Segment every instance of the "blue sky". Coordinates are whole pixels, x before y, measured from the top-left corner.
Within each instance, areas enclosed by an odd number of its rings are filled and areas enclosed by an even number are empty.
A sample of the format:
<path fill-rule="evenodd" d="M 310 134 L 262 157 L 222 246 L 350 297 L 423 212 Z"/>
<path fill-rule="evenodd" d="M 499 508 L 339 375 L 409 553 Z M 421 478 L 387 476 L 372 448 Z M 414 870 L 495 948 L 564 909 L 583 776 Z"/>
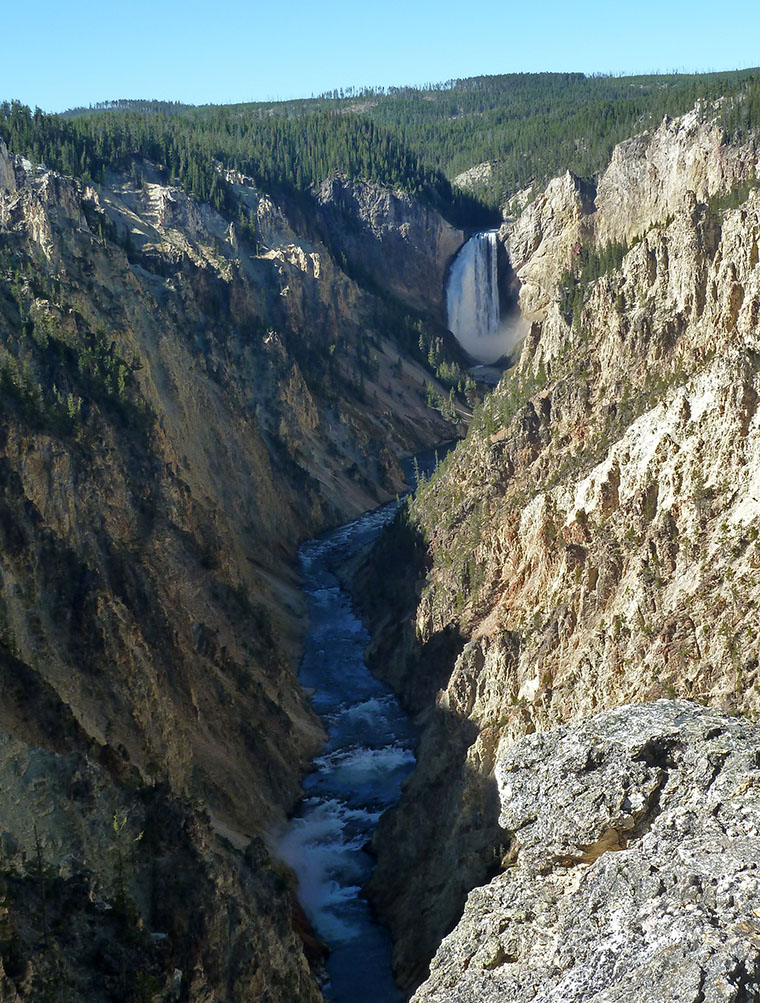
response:
<path fill-rule="evenodd" d="M 730 0 L 718 5 L 700 0 L 644 0 L 634 3 L 504 0 L 421 0 L 391 0 L 374 4 L 228 0 L 221 3 L 132 0 L 120 5 L 40 0 L 4 4 L 0 42 L 0 99 L 16 99 L 51 112 L 117 97 L 162 98 L 194 103 L 260 100 L 305 96 L 348 85 L 420 84 L 486 73 L 555 70 L 610 72 L 730 69 L 760 64 L 760 4 L 755 0 Z"/>

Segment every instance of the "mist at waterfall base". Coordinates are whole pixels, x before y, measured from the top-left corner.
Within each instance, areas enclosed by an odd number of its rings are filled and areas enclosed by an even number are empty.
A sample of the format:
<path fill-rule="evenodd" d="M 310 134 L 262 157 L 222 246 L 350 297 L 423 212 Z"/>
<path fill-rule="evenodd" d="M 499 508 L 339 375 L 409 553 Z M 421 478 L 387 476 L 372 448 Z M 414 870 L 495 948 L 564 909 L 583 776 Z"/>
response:
<path fill-rule="evenodd" d="M 501 317 L 499 292 L 497 231 L 485 231 L 470 238 L 459 251 L 451 267 L 446 292 L 448 326 L 461 346 L 477 361 L 484 364 L 492 364 L 511 353 L 527 332 L 527 326 L 516 309 L 507 316 Z"/>
<path fill-rule="evenodd" d="M 397 1003 L 404 998 L 393 982 L 391 970 L 391 942 L 387 930 L 374 920 L 368 903 L 360 894 L 375 864 L 365 849 L 382 812 L 399 800 L 402 781 L 414 768 L 415 731 L 389 688 L 371 675 L 362 656 L 369 637 L 333 571 L 340 563 L 372 542 L 395 514 L 399 502 L 393 502 L 302 546 L 299 552 L 305 592 L 309 602 L 310 621 L 299 678 L 303 685 L 313 691 L 312 705 L 328 728 L 328 743 L 304 782 L 305 798 L 285 830 L 276 836 L 276 852 L 296 871 L 299 883 L 299 898 L 316 931 L 331 950 L 326 966 L 329 983 L 323 987 L 324 998 L 332 1003 Z M 429 472 L 436 462 L 431 458 L 417 466 Z"/>

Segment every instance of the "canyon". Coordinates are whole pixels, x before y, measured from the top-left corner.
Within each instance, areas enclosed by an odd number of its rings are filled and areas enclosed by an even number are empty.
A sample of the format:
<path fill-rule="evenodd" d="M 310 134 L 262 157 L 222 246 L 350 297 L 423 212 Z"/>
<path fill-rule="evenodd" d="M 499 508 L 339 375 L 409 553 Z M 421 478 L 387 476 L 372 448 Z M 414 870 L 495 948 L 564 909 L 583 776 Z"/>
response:
<path fill-rule="evenodd" d="M 294 557 L 300 540 L 394 496 L 403 484 L 399 456 L 452 434 L 452 425 L 426 404 L 426 385 L 439 385 L 404 345 L 444 336 L 432 298 L 427 315 L 350 280 L 315 233 L 320 221 L 260 194 L 243 176 L 230 179 L 257 218 L 258 247 L 250 251 L 219 213 L 165 184 L 146 163 L 141 184 L 115 174 L 96 189 L 10 154 L 0 142 L 0 221 L 3 282 L 2 317 L 2 601 L 1 640 L 3 775 L 19 777 L 3 801 L 4 999 L 37 998 L 60 982 L 79 1000 L 181 992 L 183 998 L 319 999 L 296 929 L 303 925 L 288 871 L 273 859 L 263 839 L 298 798 L 302 773 L 324 739 L 322 728 L 295 676 L 306 614 Z M 462 239 L 439 217 L 384 192 L 372 215 L 380 229 L 388 213 L 403 230 L 401 271 L 420 253 L 440 299 L 448 254 Z M 386 281 L 399 285 L 386 253 Z M 431 259 L 429 242 L 438 239 L 441 256 Z"/>
<path fill-rule="evenodd" d="M 758 806 L 760 487 L 760 174 L 755 140 L 729 140 L 707 105 L 619 144 L 596 181 L 565 173 L 503 215 L 501 228 L 472 235 L 408 192 L 335 170 L 306 199 L 267 193 L 244 172 L 219 167 L 256 235 L 169 181 L 155 163 L 139 160 L 140 179 L 113 168 L 98 184 L 60 174 L 0 145 L 0 385 L 4 403 L 0 463 L 0 996 L 10 1001 L 54 999 L 320 1001 L 325 950 L 299 904 L 296 878 L 272 848 L 327 737 L 314 694 L 297 679 L 308 618 L 297 560 L 298 545 L 406 491 L 402 460 L 431 445 L 464 436 L 402 505 L 382 535 L 337 572 L 371 634 L 366 656 L 376 676 L 393 689 L 419 731 L 415 767 L 371 841 L 377 864 L 365 891 L 392 936 L 394 977 L 408 999 L 468 1003 L 501 999 L 751 1000 L 760 995 L 760 810 Z M 472 391 L 467 353 L 505 369 L 493 392 Z M 469 342 L 451 318 L 483 314 L 477 268 L 488 276 L 486 319 Z M 494 352 L 474 349 L 508 318 Z"/>

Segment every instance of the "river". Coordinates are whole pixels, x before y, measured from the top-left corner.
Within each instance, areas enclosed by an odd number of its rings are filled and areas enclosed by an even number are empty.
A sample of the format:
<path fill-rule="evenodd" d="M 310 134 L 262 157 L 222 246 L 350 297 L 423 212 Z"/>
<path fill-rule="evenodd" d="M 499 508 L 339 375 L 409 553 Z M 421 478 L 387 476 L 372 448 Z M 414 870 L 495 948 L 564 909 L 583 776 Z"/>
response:
<path fill-rule="evenodd" d="M 278 839 L 278 853 L 298 873 L 300 899 L 317 933 L 330 948 L 324 996 L 331 1003 L 396 1003 L 404 998 L 393 982 L 390 965 L 391 945 L 387 930 L 374 920 L 368 903 L 360 894 L 374 864 L 366 848 L 381 813 L 399 800 L 402 782 L 414 768 L 415 730 L 388 686 L 374 678 L 365 664 L 363 654 L 369 638 L 335 572 L 336 566 L 374 541 L 398 509 L 394 501 L 316 539 L 305 542 L 299 552 L 304 590 L 308 598 L 310 620 L 299 677 L 303 686 L 313 692 L 312 705 L 325 724 L 330 738 L 304 783 L 305 796 L 285 833 Z M 432 453 L 419 459 L 420 468 L 429 472 L 436 463 Z"/>

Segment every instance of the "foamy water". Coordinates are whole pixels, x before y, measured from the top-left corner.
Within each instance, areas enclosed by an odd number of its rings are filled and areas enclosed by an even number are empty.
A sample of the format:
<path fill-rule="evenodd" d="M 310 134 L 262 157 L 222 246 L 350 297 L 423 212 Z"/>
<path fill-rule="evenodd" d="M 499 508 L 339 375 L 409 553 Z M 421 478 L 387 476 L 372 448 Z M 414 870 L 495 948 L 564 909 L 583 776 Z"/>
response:
<path fill-rule="evenodd" d="M 452 264 L 446 290 L 448 326 L 462 347 L 478 362 L 492 364 L 511 352 L 525 335 L 527 327 L 515 310 L 507 317 L 502 317 L 500 310 L 497 231 L 486 231 L 474 235 L 463 245 Z"/>

